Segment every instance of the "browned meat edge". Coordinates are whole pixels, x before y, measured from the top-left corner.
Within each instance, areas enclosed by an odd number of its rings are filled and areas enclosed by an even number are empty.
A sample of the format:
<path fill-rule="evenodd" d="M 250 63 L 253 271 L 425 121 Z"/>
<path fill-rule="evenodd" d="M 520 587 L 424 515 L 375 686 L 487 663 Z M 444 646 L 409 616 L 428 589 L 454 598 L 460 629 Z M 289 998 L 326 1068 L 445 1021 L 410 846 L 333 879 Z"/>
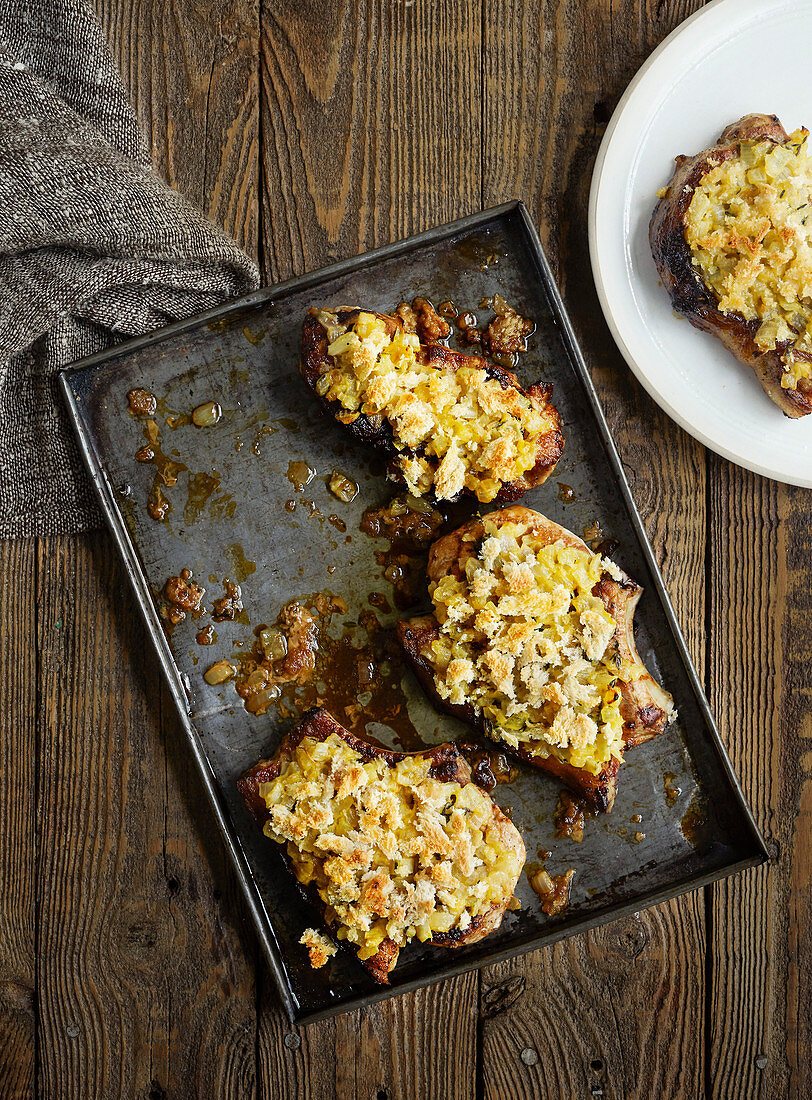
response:
<path fill-rule="evenodd" d="M 469 704 L 455 705 L 441 699 L 437 692 L 431 667 L 427 659 L 422 656 L 422 650 L 439 635 L 439 626 L 432 615 L 397 623 L 398 636 L 411 665 L 424 689 L 436 707 L 462 720 L 480 732 L 487 735 L 487 725 L 480 710 Z M 514 749 L 499 741 L 500 748 L 522 759 L 531 765 L 559 779 L 598 811 L 605 812 L 611 809 L 616 794 L 617 778 L 620 762 L 613 757 L 597 776 L 583 769 L 578 769 L 552 756 L 546 758 L 536 757 L 522 749 Z"/>
<path fill-rule="evenodd" d="M 332 732 L 341 738 L 364 759 L 384 758 L 391 767 L 407 756 L 426 756 L 432 759 L 430 775 L 444 782 L 458 782 L 463 786 L 472 781 L 470 767 L 454 745 L 446 743 L 412 754 L 396 752 L 367 742 L 345 729 L 323 708 L 316 708 L 307 713 L 299 724 L 285 737 L 272 758 L 260 761 L 236 783 L 247 807 L 261 827 L 269 816 L 259 792 L 260 783 L 275 780 L 284 765 L 292 758 L 294 750 L 306 736 L 323 742 Z M 447 933 L 435 933 L 431 943 L 452 949 L 477 942 L 499 927 L 506 908 L 506 902 L 472 918 L 471 926 L 466 931 L 454 930 Z M 396 964 L 400 948 L 388 937 L 381 944 L 376 954 L 367 960 L 359 960 L 377 982 L 389 985 L 389 974 Z M 295 880 L 306 898 L 318 911 L 326 925 L 325 905 L 314 887 L 304 888 Z M 494 817 L 512 828 L 517 846 L 521 845 L 522 859 L 525 853 L 520 835 L 496 804 L 492 802 Z M 279 848 L 294 879 L 292 862 L 281 844 Z"/>
<path fill-rule="evenodd" d="M 657 203 L 650 222 L 649 237 L 653 257 L 663 284 L 670 296 L 674 308 L 700 330 L 717 336 L 735 357 L 754 369 L 765 391 L 787 416 L 796 418 L 812 412 L 812 380 L 801 379 L 796 390 L 783 389 L 780 384 L 784 368 L 781 358 L 792 342 L 788 341 L 764 353 L 753 340 L 759 328 L 759 320 L 748 321 L 739 313 L 724 314 L 719 310 L 717 296 L 704 282 L 699 271 L 691 262 L 691 253 L 685 238 L 685 218 L 694 192 L 702 177 L 718 165 L 738 155 L 740 142 L 767 139 L 779 144 L 787 141 L 788 135 L 775 115 L 752 114 L 725 128 L 715 147 L 691 156 L 679 156 L 666 193 Z"/>
<path fill-rule="evenodd" d="M 464 366 L 475 366 L 499 381 L 503 388 L 511 386 L 527 396 L 537 408 L 547 407 L 556 425 L 539 438 L 536 464 L 521 478 L 505 484 L 495 500 L 496 504 L 507 503 L 517 499 L 530 489 L 542 483 L 550 474 L 561 456 L 564 440 L 557 411 L 551 401 L 552 385 L 539 383 L 523 390 L 514 374 L 483 359 L 452 350 L 442 345 L 421 345 L 420 354 L 422 362 L 457 370 Z M 326 365 L 328 345 L 326 331 L 315 315 L 318 311 L 311 309 L 303 324 L 300 371 L 307 385 L 334 420 L 344 411 L 339 402 L 328 400 L 317 393 L 316 384 Z M 352 423 L 343 425 L 354 438 L 381 451 L 391 459 L 406 452 L 396 451 L 390 424 L 382 417 L 370 418 L 361 413 Z M 399 318 L 370 311 L 385 322 L 389 333 L 393 334 L 402 323 Z M 345 323 L 359 312 L 358 308 L 336 310 L 340 322 Z M 388 471 L 393 480 L 405 485 L 403 475 L 391 462 Z"/>
<path fill-rule="evenodd" d="M 635 746 L 660 734 L 667 724 L 670 696 L 647 674 L 631 685 L 621 681 L 621 714 L 624 720 L 624 748 Z M 398 638 L 417 676 L 435 706 L 454 715 L 483 733 L 488 734 L 487 726 L 480 711 L 471 705 L 453 705 L 442 700 L 436 689 L 432 668 L 423 653 L 430 642 L 439 636 L 439 625 L 433 616 L 422 616 L 397 623 Z M 597 776 L 552 757 L 536 757 L 523 749 L 513 749 L 499 741 L 500 746 L 537 768 L 558 778 L 600 812 L 610 811 L 616 794 L 619 760 L 612 758 Z M 633 635 L 633 613 L 643 590 L 625 575 L 621 583 L 605 573 L 593 590 L 619 625 L 616 639 L 621 656 L 630 661 L 639 661 Z M 475 519 L 433 543 L 427 570 L 430 582 L 449 574 L 460 576 L 464 561 L 482 537 L 485 528 L 481 519 Z M 506 523 L 531 523 L 535 533 L 552 541 L 560 539 L 579 549 L 589 549 L 581 539 L 541 515 L 521 506 L 514 506 L 488 516 L 500 526 Z"/>

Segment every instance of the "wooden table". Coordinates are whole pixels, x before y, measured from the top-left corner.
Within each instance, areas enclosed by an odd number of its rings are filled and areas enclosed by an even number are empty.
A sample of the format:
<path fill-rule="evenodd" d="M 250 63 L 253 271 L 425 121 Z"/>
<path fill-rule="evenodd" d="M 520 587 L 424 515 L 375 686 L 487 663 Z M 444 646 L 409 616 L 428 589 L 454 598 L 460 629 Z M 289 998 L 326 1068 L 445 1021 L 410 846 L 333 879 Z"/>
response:
<path fill-rule="evenodd" d="M 809 494 L 743 472 L 706 451 L 667 419 L 638 387 L 615 349 L 600 313 L 589 268 L 585 217 L 592 164 L 606 123 L 627 82 L 657 43 L 697 5 L 693 0 L 388 0 L 329 3 L 318 0 L 102 0 L 99 11 L 162 174 L 257 255 L 269 284 L 518 195 L 535 217 L 589 360 L 633 489 L 726 744 L 773 854 L 771 865 L 519 959 L 301 1030 L 289 1027 L 258 949 L 109 537 L 105 533 L 0 544 L 2 731 L 0 755 L 0 1097 L 241 1097 L 391 1100 L 401 1097 L 808 1097 L 812 1095 L 810 962 L 812 770 L 809 660 L 812 654 Z"/>

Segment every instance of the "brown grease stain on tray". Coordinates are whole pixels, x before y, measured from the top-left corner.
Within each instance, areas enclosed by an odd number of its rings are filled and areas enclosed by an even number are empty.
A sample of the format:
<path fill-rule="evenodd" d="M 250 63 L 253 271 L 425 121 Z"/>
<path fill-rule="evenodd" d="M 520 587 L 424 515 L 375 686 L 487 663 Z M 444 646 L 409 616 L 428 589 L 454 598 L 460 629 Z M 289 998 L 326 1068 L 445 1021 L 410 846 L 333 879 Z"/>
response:
<path fill-rule="evenodd" d="M 483 789 L 489 792 L 494 790 L 498 784 L 513 783 L 520 772 L 517 762 L 511 760 L 508 755 L 490 744 L 486 744 L 480 739 L 467 734 L 456 740 L 455 744 L 471 767 L 473 781 Z"/>
<path fill-rule="evenodd" d="M 213 520 L 233 520 L 235 515 L 237 505 L 233 497 L 230 493 L 223 493 L 219 496 L 210 500 L 208 510 L 210 515 Z"/>
<path fill-rule="evenodd" d="M 569 904 L 572 882 L 576 873 L 575 869 L 570 869 L 561 874 L 549 875 L 544 866 L 529 864 L 526 868 L 526 872 L 531 885 L 538 896 L 541 903 L 542 912 L 549 916 L 556 916 L 565 910 Z"/>
<path fill-rule="evenodd" d="M 169 577 L 163 586 L 158 599 L 158 609 L 168 634 L 171 635 L 172 629 L 185 619 L 187 612 L 193 619 L 200 618 L 203 613 L 201 605 L 206 589 L 193 581 L 193 575 L 191 569 L 183 568 L 178 575 Z"/>
<path fill-rule="evenodd" d="M 240 543 L 235 542 L 226 546 L 224 551 L 227 557 L 231 560 L 233 567 L 234 578 L 237 584 L 241 584 L 251 575 L 256 572 L 257 567 L 256 562 L 248 559 Z"/>
<path fill-rule="evenodd" d="M 675 785 L 676 775 L 671 772 L 665 772 L 663 778 L 664 791 L 667 806 L 671 807 L 676 803 L 681 793 L 681 789 Z"/>
<path fill-rule="evenodd" d="M 220 486 L 220 478 L 216 471 L 212 471 L 212 473 L 200 472 L 188 475 L 187 498 L 184 510 L 184 519 L 187 525 L 192 525 L 197 521 L 212 496 Z"/>
<path fill-rule="evenodd" d="M 349 730 L 370 737 L 368 725 L 378 723 L 389 727 L 402 748 L 412 751 L 425 747 L 410 718 L 401 683 L 404 663 L 401 651 L 391 631 L 384 628 L 372 610 L 362 610 L 357 622 L 344 620 L 338 637 L 329 630 L 335 615 L 346 615 L 347 603 L 330 592 L 311 593 L 283 606 L 272 627 L 257 626 L 251 652 L 232 657 L 239 669 L 234 686 L 249 713 L 262 714 L 273 705 L 283 718 L 297 718 L 313 706 L 325 706 Z"/>
<path fill-rule="evenodd" d="M 429 547 L 438 535 L 445 522 L 445 516 L 439 509 L 408 494 L 400 493 L 381 505 L 368 507 L 363 514 L 359 529 L 369 537 L 388 539 L 389 548 L 375 551 L 375 559 L 382 568 L 382 576 L 392 585 L 394 605 L 402 612 L 420 603 L 426 587 L 425 571 Z"/>
<path fill-rule="evenodd" d="M 164 492 L 165 488 L 174 488 L 177 484 L 179 474 L 188 469 L 186 464 L 165 454 L 161 445 L 161 432 L 155 419 L 147 419 L 143 425 L 143 431 L 148 443 L 137 452 L 136 457 L 140 463 L 154 465 L 155 475 L 147 502 L 148 510 L 153 519 L 164 520 L 171 509 L 171 497 Z"/>
<path fill-rule="evenodd" d="M 172 451 L 174 458 L 163 451 L 161 431 L 153 413 L 163 410 L 164 401 L 156 399 L 155 395 L 145 390 L 132 390 L 128 396 L 130 414 L 143 421 L 143 432 L 147 442 L 136 451 L 134 457 L 139 464 L 152 465 L 155 469 L 155 475 L 147 499 L 147 510 L 152 519 L 164 522 L 172 510 L 172 494 L 165 491 L 177 487 L 179 475 L 188 470 L 187 464 L 180 460 L 178 452 Z M 209 499 L 220 485 L 219 475 L 214 471 L 210 474 L 203 472 L 189 475 L 186 502 L 184 509 L 184 521 L 190 525 L 196 522 Z M 187 415 L 175 416 L 171 414 L 166 416 L 166 423 L 172 428 L 191 421 Z"/>
<path fill-rule="evenodd" d="M 213 621 L 219 623 L 230 621 L 239 621 L 248 624 L 249 620 L 242 601 L 242 593 L 240 585 L 229 580 L 224 580 L 224 594 L 213 601 L 212 616 Z"/>
<path fill-rule="evenodd" d="M 262 445 L 265 438 L 274 434 L 279 429 L 271 423 L 265 423 L 258 426 L 252 443 L 250 449 L 251 453 L 258 458 L 262 455 Z"/>
<path fill-rule="evenodd" d="M 157 473 L 147 500 L 147 509 L 148 513 L 153 520 L 160 522 L 166 520 L 171 510 L 171 503 L 168 498 L 164 495 Z"/>
<path fill-rule="evenodd" d="M 127 397 L 130 415 L 137 417 L 148 416 L 153 416 L 157 407 L 157 401 L 155 395 L 149 391 L 142 388 L 134 388 L 128 392 Z"/>
<path fill-rule="evenodd" d="M 315 476 L 316 470 L 306 462 L 301 460 L 291 460 L 288 465 L 287 477 L 293 486 L 296 492 L 301 492 L 312 480 Z"/>
<path fill-rule="evenodd" d="M 681 821 L 681 830 L 687 841 L 696 848 L 705 843 L 710 832 L 709 808 L 703 795 L 699 791 L 695 791 L 687 810 Z"/>
<path fill-rule="evenodd" d="M 560 792 L 554 816 L 554 822 L 556 837 L 560 839 L 567 837 L 578 843 L 583 842 L 586 819 L 594 816 L 575 795 L 565 789 Z"/>
<path fill-rule="evenodd" d="M 267 329 L 262 329 L 255 331 L 245 325 L 242 330 L 245 337 L 252 345 L 256 346 L 261 343 L 266 334 Z"/>

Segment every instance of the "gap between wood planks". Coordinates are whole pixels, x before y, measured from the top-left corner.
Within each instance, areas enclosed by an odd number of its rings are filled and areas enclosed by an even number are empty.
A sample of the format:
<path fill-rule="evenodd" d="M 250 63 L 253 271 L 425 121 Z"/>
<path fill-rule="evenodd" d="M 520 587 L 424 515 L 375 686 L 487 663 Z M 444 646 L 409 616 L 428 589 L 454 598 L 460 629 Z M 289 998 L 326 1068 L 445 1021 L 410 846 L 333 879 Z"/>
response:
<path fill-rule="evenodd" d="M 567 220 L 574 215 L 565 204 L 573 199 L 583 210 L 584 189 L 577 177 L 587 169 L 598 138 L 585 139 L 585 117 L 593 112 L 593 103 L 612 102 L 636 66 L 677 19 L 687 13 L 682 4 L 620 3 L 615 12 L 601 0 L 591 0 L 580 8 L 571 4 L 507 3 L 502 7 L 506 24 L 502 44 L 491 43 L 491 61 L 502 64 L 514 48 L 517 61 L 515 92 L 522 92 L 517 103 L 504 109 L 506 114 L 512 114 L 514 123 L 529 117 L 528 127 L 558 136 L 559 146 L 539 149 L 533 145 L 499 144 L 501 87 L 494 91 L 495 71 L 486 67 L 486 41 L 493 32 L 483 3 L 468 5 L 472 25 L 476 21 L 479 39 L 478 187 L 452 198 L 453 211 L 446 195 L 427 193 L 426 206 L 416 209 L 396 210 L 397 194 L 385 190 L 370 197 L 372 215 L 367 208 L 364 237 L 359 223 L 358 235 L 342 230 L 337 248 L 345 254 L 425 227 L 435 221 L 444 220 L 454 212 L 466 213 L 465 201 L 478 200 L 483 207 L 508 196 L 506 186 L 527 201 L 543 235 L 547 235 L 552 257 L 564 282 L 570 283 L 568 302 L 586 334 L 587 352 L 600 347 L 602 329 L 584 321 L 584 314 L 594 307 L 594 296 L 582 295 L 578 285 L 590 276 L 582 262 L 585 253 L 583 235 L 579 240 L 577 227 L 567 229 Z M 323 1032 L 336 1041 L 328 1052 L 318 1051 L 316 1038 L 304 1040 L 296 1057 L 308 1063 L 295 1070 L 290 1065 L 294 1051 L 284 1043 L 284 1036 L 291 1033 L 285 1021 L 279 1021 L 274 1007 L 275 989 L 262 964 L 255 968 L 253 1055 L 255 1084 L 260 1092 L 302 1084 L 309 1095 L 326 1095 L 331 1083 L 320 1075 L 332 1063 L 333 1082 L 350 1091 L 354 1086 L 385 1091 L 398 1088 L 398 1076 L 407 1066 L 391 1043 L 399 1041 L 418 1058 L 427 1056 L 420 1048 L 419 1038 L 430 1044 L 433 1036 L 422 1014 L 447 1012 L 446 999 L 459 988 L 476 995 L 465 1025 L 473 1018 L 476 1032 L 463 1038 L 474 1043 L 472 1051 L 466 1048 L 465 1061 L 472 1055 L 475 1066 L 475 1088 L 477 1097 L 495 1097 L 499 1079 L 498 1055 L 486 1050 L 485 975 L 480 971 L 473 982 L 440 990 L 434 987 L 419 994 L 406 995 L 397 1009 L 356 1013 Z M 306 173 L 291 171 L 290 188 L 273 209 L 290 236 L 281 235 L 275 248 L 270 205 L 264 200 L 273 184 L 267 175 L 265 155 L 266 125 L 271 118 L 268 97 L 274 95 L 265 48 L 257 51 L 254 75 L 258 88 L 256 169 L 243 170 L 244 179 L 256 179 L 261 197 L 246 216 L 245 231 L 250 234 L 250 216 L 255 217 L 256 241 L 263 269 L 268 272 L 286 267 L 318 267 L 329 258 L 324 252 L 327 243 L 322 228 L 308 211 L 309 194 Z M 720 1046 L 719 1023 L 713 1019 L 716 997 L 724 995 L 720 980 L 726 952 L 737 948 L 717 919 L 722 887 L 705 888 L 701 916 L 704 927 L 704 945 L 700 975 L 703 982 L 700 1084 L 708 1096 L 719 1095 L 736 1080 L 743 1089 L 767 1095 L 766 1075 L 759 1076 L 747 1065 L 736 1078 L 738 1052 L 728 1053 Z M 212 76 L 217 79 L 212 62 L 208 69 L 207 120 L 201 149 L 189 149 L 189 163 L 175 165 L 171 162 L 180 155 L 168 133 L 165 143 L 169 177 L 182 173 L 181 185 L 217 219 L 231 223 L 232 231 L 239 231 L 241 177 L 236 173 L 234 202 L 221 201 L 219 177 L 224 168 L 220 162 L 214 183 L 210 179 L 209 140 L 216 141 L 220 120 L 208 108 L 217 104 L 217 97 L 211 97 Z M 697 653 L 704 658 L 703 681 L 708 696 L 716 685 L 712 670 L 717 659 L 714 650 L 718 632 L 714 617 L 719 608 L 713 603 L 732 589 L 731 575 L 718 559 L 719 542 L 713 552 L 712 497 L 710 486 L 703 481 L 703 517 L 705 554 L 701 617 L 706 634 Z M 628 436 L 636 427 L 624 428 L 620 414 L 627 411 L 653 420 L 666 437 L 667 445 L 676 447 L 675 469 L 680 466 L 680 476 L 670 475 L 682 492 L 688 486 L 680 479 L 688 476 L 696 451 L 690 440 L 685 443 L 632 384 L 615 384 L 604 378 L 604 390 L 614 401 L 614 431 L 626 441 L 624 451 L 633 453 L 639 442 Z M 534 991 L 541 999 L 553 976 L 549 964 L 557 949 L 549 949 L 538 956 L 527 956 L 516 968 L 527 977 L 527 1000 Z M 36 718 L 35 806 L 40 806 L 42 696 L 39 687 L 43 673 L 39 640 L 35 646 Z M 551 1072 L 570 1073 L 569 1086 L 575 1088 L 574 1072 L 582 1060 L 579 1046 L 566 1047 L 567 1034 L 556 1036 L 560 1046 L 549 1048 L 546 1057 L 558 1057 L 559 1066 L 544 1066 Z M 356 183 L 365 203 L 369 194 L 361 187 L 363 173 L 380 170 L 380 151 L 362 146 L 361 165 L 349 167 L 351 189 Z M 601 942 L 592 933 L 577 946 L 562 948 L 557 957 L 569 960 L 588 963 Z M 35 958 L 39 960 L 41 892 L 39 828 L 35 832 Z M 759 513 L 752 480 L 732 474 L 723 483 L 731 493 L 741 492 L 754 516 Z M 418 145 L 416 157 L 398 163 L 406 173 L 405 182 L 420 192 L 425 181 L 419 177 L 424 165 Z M 52 540 L 41 540 L 35 546 L 35 577 L 38 594 L 42 567 L 55 548 Z M 129 47 L 145 65 L 152 65 L 150 40 L 133 35 Z M 606 1087 L 624 1092 L 624 1077 L 603 1058 L 600 1072 L 609 1074 Z M 662 929 L 664 942 L 681 943 L 675 934 L 678 928 L 652 914 L 649 924 Z M 623 1059 L 644 1057 L 640 1033 L 625 1037 L 629 1050 L 620 1052 Z M 40 1064 L 39 989 L 35 994 L 34 1042 L 38 1085 Z M 615 990 L 598 990 L 599 998 L 591 1007 L 593 1013 L 607 1007 L 613 1016 Z M 759 1023 L 747 1018 L 748 1006 L 744 1006 L 745 1019 L 737 1034 L 740 1042 L 751 1041 Z M 184 109 L 179 98 L 167 99 L 167 118 L 182 122 Z M 754 910 L 747 907 L 749 887 L 735 883 L 730 892 L 744 898 L 739 911 L 752 918 Z M 288 58 L 274 74 L 288 92 L 296 75 L 283 69 L 294 62 Z M 368 97 L 360 117 L 375 118 L 379 105 L 367 82 Z M 162 736 L 165 743 L 175 736 L 172 715 L 163 714 L 161 721 Z M 783 1032 L 776 1022 L 771 1058 L 787 1057 L 781 1046 Z M 451 84 L 452 118 L 464 116 L 464 106 L 458 100 L 460 90 Z M 451 5 L 438 4 L 431 19 L 458 19 Z M 159 79 L 157 90 L 150 88 L 149 116 L 162 95 L 168 97 L 167 86 L 161 87 Z M 337 1064 L 344 1055 L 353 1057 L 357 1050 L 360 1064 L 357 1073 Z M 399 87 L 386 93 L 408 106 L 411 87 Z M 192 1053 L 182 1048 L 187 1039 L 179 1036 L 171 1058 L 182 1061 Z M 380 8 L 370 17 L 370 24 L 380 35 L 385 14 Z M 314 41 L 329 37 L 322 20 L 313 26 Z M 262 25 L 274 29 L 270 5 L 263 9 Z M 119 4 L 125 31 L 130 27 L 126 14 L 131 6 L 126 0 Z M 304 131 L 308 128 L 307 103 L 304 99 L 299 120 Z M 358 12 L 367 13 L 367 5 L 360 4 L 346 10 L 350 21 Z M 540 11 L 550 37 L 536 36 Z M 347 130 L 348 143 L 361 140 L 357 126 Z M 498 159 L 513 170 L 512 180 L 495 166 Z M 203 159 L 202 194 L 194 175 Z M 559 228 L 560 238 L 549 242 L 549 227 L 554 224 Z M 549 97 L 550 72 L 560 84 Z M 656 512 L 648 507 L 649 529 L 656 524 Z M 512 1048 L 501 1047 L 502 1058 L 513 1058 Z M 608 349 L 610 365 L 619 365 L 619 358 Z M 625 32 L 633 25 L 637 27 L 638 41 Z M 600 974 L 593 968 L 591 981 L 598 987 Z M 664 543 L 662 530 L 654 538 L 655 547 Z M 519 1064 L 512 1068 L 525 1075 L 531 1071 Z M 711 457 L 712 469 L 718 474 L 722 467 Z M 612 50 L 605 55 L 600 47 L 610 41 Z M 36 628 L 38 635 L 45 625 L 38 617 Z M 165 758 L 165 785 L 170 776 Z M 393 70 L 397 70 L 398 57 L 393 54 Z M 758 1010 L 758 1004 L 749 1005 L 750 1014 Z M 226 170 L 224 192 L 228 192 L 228 174 Z M 693 1051 L 685 1050 L 687 1059 L 694 1057 Z M 738 992 L 748 992 L 745 981 Z M 393 1036 L 383 1033 L 391 1025 Z M 201 23 L 206 16 L 194 13 Z M 414 79 L 427 79 L 416 72 Z M 690 933 L 690 920 L 683 918 Z M 641 492 L 641 483 L 637 484 L 636 495 Z M 419 54 L 413 63 L 419 68 Z M 751 768 L 751 780 L 758 776 Z M 747 944 L 747 928 L 742 943 Z M 427 208 L 437 215 L 429 217 Z M 595 371 L 603 369 L 598 361 Z M 685 611 L 679 617 L 686 622 Z M 219 144 L 224 149 L 227 138 Z M 164 843 L 168 829 L 165 822 Z M 509 1022 L 509 1012 L 502 1019 Z"/>

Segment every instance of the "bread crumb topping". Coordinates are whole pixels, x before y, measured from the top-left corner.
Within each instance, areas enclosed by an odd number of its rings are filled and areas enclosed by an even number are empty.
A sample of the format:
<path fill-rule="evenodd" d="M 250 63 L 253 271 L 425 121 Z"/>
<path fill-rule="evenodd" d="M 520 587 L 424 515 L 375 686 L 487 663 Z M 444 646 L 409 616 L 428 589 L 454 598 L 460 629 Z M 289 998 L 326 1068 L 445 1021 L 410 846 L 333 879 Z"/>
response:
<path fill-rule="evenodd" d="M 325 935 L 313 928 L 307 928 L 298 942 L 307 948 L 311 966 L 315 969 L 319 969 L 324 966 L 329 959 L 337 953 L 337 948 Z"/>
<path fill-rule="evenodd" d="M 685 216 L 685 238 L 705 284 L 717 295 L 721 313 L 739 313 L 747 320 L 760 322 L 754 341 L 763 352 L 787 345 L 781 355 L 785 368 L 780 384 L 787 389 L 796 389 L 800 379 L 812 376 L 812 169 L 808 148 L 808 130 L 798 129 L 781 145 L 769 140 L 741 142 L 739 155 L 715 165 L 698 183 Z"/>
<path fill-rule="evenodd" d="M 421 345 L 418 335 L 408 332 L 400 317 L 392 319 L 398 326 L 391 335 L 383 318 L 360 310 L 346 326 L 338 325 L 336 315 L 322 310 L 317 316 L 328 332 L 330 364 L 317 381 L 319 395 L 342 405 L 342 418 L 351 423 L 360 414 L 390 423 L 395 447 L 401 454 L 394 459 L 411 492 L 418 497 L 432 491 L 439 500 L 452 500 L 467 488 L 482 502 L 491 502 L 506 483 L 519 479 L 536 465 L 539 437 L 558 426 L 549 411 L 511 385 L 504 386 L 484 369 L 484 361 L 469 356 L 471 364 L 455 369 L 436 354 L 437 350 Z"/>
<path fill-rule="evenodd" d="M 620 679 L 635 679 L 638 670 L 619 659 L 615 639 L 617 624 L 593 589 L 605 573 L 623 577 L 615 565 L 599 554 L 569 546 L 562 539 L 547 544 L 524 525 L 512 523 L 499 527 L 485 516 L 483 537 L 461 564 L 459 575 L 449 573 L 429 587 L 441 633 L 426 649 L 440 697 L 452 704 L 471 704 L 483 714 L 491 738 L 541 757 L 553 756 L 597 775 L 611 756 L 621 757 L 623 724 L 620 712 Z"/>
<path fill-rule="evenodd" d="M 393 765 L 381 757 L 366 759 L 333 732 L 324 741 L 305 736 L 275 780 L 260 784 L 259 793 L 270 812 L 264 833 L 285 847 L 297 878 L 304 886 L 314 886 L 325 906 L 325 917 L 338 938 L 356 944 L 361 960 L 372 957 L 387 937 L 400 946 L 416 935 L 420 941 L 430 940 L 435 932 L 466 931 L 476 918 L 510 899 L 522 868 L 524 852 L 514 826 L 498 812 L 490 798 L 473 783 L 444 782 L 430 775 L 430 757 L 407 757 Z"/>

